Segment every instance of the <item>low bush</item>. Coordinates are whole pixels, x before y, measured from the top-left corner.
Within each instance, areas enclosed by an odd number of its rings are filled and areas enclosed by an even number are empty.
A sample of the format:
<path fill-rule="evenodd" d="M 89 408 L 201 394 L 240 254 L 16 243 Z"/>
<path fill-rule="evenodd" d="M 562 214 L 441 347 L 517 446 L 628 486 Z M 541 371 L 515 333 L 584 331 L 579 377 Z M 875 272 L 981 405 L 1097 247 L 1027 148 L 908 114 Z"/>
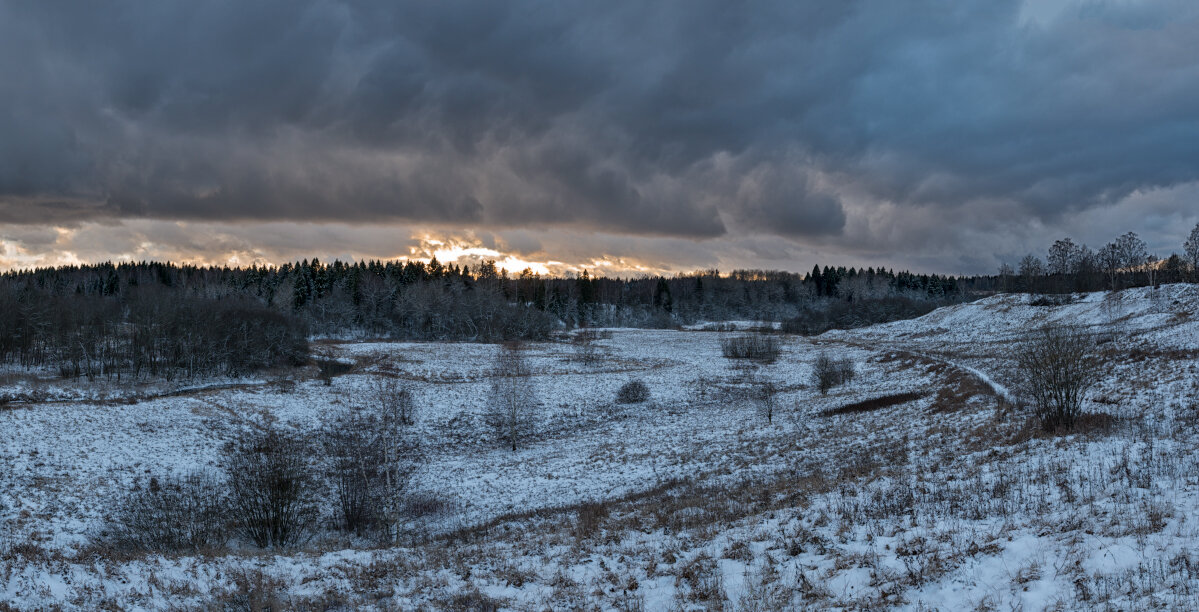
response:
<path fill-rule="evenodd" d="M 590 538 L 598 532 L 601 523 L 608 515 L 608 506 L 602 501 L 583 502 L 578 508 L 577 513 L 577 521 L 575 527 L 575 534 L 580 540 Z"/>
<path fill-rule="evenodd" d="M 227 511 L 228 500 L 223 483 L 214 475 L 204 472 L 197 472 L 181 477 L 151 478 L 147 486 L 129 492 L 123 501 L 114 519 L 114 530 L 109 536 L 109 545 L 116 549 L 129 552 L 191 553 L 222 548 L 228 540 L 229 518 Z"/>
<path fill-rule="evenodd" d="M 647 385 L 641 380 L 634 380 L 623 384 L 617 392 L 616 401 L 623 404 L 642 403 L 646 401 L 650 398 L 650 391 Z"/>
<path fill-rule="evenodd" d="M 1029 302 L 1029 306 L 1048 307 L 1056 307 L 1070 304 L 1075 302 L 1076 298 L 1071 294 L 1046 294 L 1031 298 Z"/>
<path fill-rule="evenodd" d="M 600 360 L 600 352 L 598 342 L 600 335 L 596 330 L 583 328 L 576 331 L 571 337 L 571 342 L 576 359 L 581 362 L 587 364 L 592 364 Z"/>
<path fill-rule="evenodd" d="M 743 334 L 745 335 L 728 336 L 721 339 L 721 350 L 724 357 L 733 360 L 746 360 L 772 364 L 779 356 L 781 349 L 780 342 L 777 336 L 762 334 Z"/>
<path fill-rule="evenodd" d="M 856 374 L 853 362 L 847 358 L 839 359 L 832 359 L 827 354 L 821 353 L 814 364 L 813 376 L 815 384 L 822 394 L 826 394 L 832 388 L 852 381 Z"/>
<path fill-rule="evenodd" d="M 777 384 L 771 380 L 761 380 L 755 382 L 751 392 L 752 399 L 757 408 L 758 413 L 771 423 L 779 403 L 778 396 L 780 390 Z"/>

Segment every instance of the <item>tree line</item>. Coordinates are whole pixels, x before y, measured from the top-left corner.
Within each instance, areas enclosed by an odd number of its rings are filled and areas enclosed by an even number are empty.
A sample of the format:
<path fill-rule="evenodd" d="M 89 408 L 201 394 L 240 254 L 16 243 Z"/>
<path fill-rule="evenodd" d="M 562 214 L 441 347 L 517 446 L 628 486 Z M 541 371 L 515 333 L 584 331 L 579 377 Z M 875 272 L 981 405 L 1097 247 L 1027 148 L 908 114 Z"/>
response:
<path fill-rule="evenodd" d="M 1182 245 L 1182 253 L 1173 253 L 1163 258 L 1149 252 L 1146 243 L 1134 232 L 1125 233 L 1096 251 L 1067 237 L 1057 240 L 1050 246 L 1044 259 L 1034 254 L 1029 254 L 1022 258 L 1014 269 L 1008 262 L 1001 265 L 997 279 L 998 290 L 1007 292 L 1052 293 L 1088 292 L 1160 285 L 1164 283 L 1199 282 L 1199 224 L 1197 224 Z"/>
<path fill-rule="evenodd" d="M 126 323 L 150 323 L 165 307 L 200 309 L 200 301 L 216 311 L 233 304 L 264 316 L 268 311 L 314 335 L 391 337 L 403 340 L 463 340 L 489 342 L 542 339 L 563 326 L 670 326 L 702 320 L 753 319 L 781 320 L 800 316 L 814 306 L 898 297 L 926 301 L 960 299 L 972 282 L 954 277 L 870 269 L 817 267 L 808 275 L 759 270 L 737 270 L 725 276 L 715 269 L 671 277 L 614 278 L 593 276 L 586 271 L 576 277 L 547 277 L 528 270 L 512 276 L 489 261 L 471 266 L 433 262 L 320 262 L 316 259 L 280 265 L 236 268 L 155 263 L 110 263 L 8 272 L 0 276 L 0 296 L 6 312 L 26 313 L 14 329 L 12 319 L 5 328 L 5 359 L 16 349 L 20 359 L 41 359 L 48 349 L 46 337 L 83 326 L 102 336 Z M 74 341 L 61 341 L 61 350 Z"/>
<path fill-rule="evenodd" d="M 265 368 L 306 362 L 308 336 L 497 342 L 547 339 L 555 330 L 589 326 L 670 327 L 702 321 L 749 320 L 782 321 L 784 331 L 809 334 L 918 316 L 946 304 L 997 292 L 1069 293 L 1199 280 L 1199 225 L 1183 245 L 1183 252 L 1159 260 L 1135 233 L 1128 232 L 1096 251 L 1066 238 L 1054 242 L 1045 258 L 1031 254 L 989 276 L 942 276 L 874 268 L 816 266 L 807 274 L 763 270 L 703 271 L 669 277 L 608 278 L 584 272 L 574 277 L 547 277 L 528 270 L 511 275 L 488 260 L 474 266 L 417 261 L 322 262 L 316 259 L 267 267 L 194 266 L 152 262 L 108 263 L 4 272 L 0 282 L 0 362 L 58 369 L 62 375 L 94 378 L 240 376 Z"/>

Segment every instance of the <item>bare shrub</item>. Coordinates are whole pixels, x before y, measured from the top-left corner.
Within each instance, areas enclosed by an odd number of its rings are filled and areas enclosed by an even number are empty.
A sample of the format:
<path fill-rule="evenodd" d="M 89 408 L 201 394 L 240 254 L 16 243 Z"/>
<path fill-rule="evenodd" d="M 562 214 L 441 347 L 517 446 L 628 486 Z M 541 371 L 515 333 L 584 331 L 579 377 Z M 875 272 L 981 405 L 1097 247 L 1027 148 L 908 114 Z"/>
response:
<path fill-rule="evenodd" d="M 1029 333 L 1014 357 L 1017 378 L 1017 388 L 1024 400 L 1032 406 L 1034 415 L 1046 431 L 1072 427 L 1080 415 L 1082 403 L 1086 392 L 1100 380 L 1101 373 L 1094 335 L 1076 326 L 1056 324 L 1049 324 Z"/>
<path fill-rule="evenodd" d="M 471 589 L 455 593 L 452 597 L 434 602 L 437 608 L 449 612 L 498 612 L 503 606 L 504 602 L 493 598 L 482 593 L 476 589 Z"/>
<path fill-rule="evenodd" d="M 1110 291 L 1104 295 L 1101 305 L 1101 311 L 1110 323 L 1114 322 L 1125 314 L 1124 294 L 1120 291 Z"/>
<path fill-rule="evenodd" d="M 599 346 L 597 342 L 599 338 L 599 334 L 595 330 L 583 328 L 576 331 L 571 337 L 571 342 L 576 359 L 586 364 L 593 364 L 599 361 Z"/>
<path fill-rule="evenodd" d="M 417 417 L 416 406 L 413 394 L 402 380 L 385 376 L 375 378 L 371 385 L 368 400 L 376 405 L 374 411 L 380 415 L 384 415 L 397 425 L 414 425 Z"/>
<path fill-rule="evenodd" d="M 223 482 L 208 472 L 196 472 L 180 477 L 151 478 L 147 487 L 130 491 L 123 500 L 114 519 L 114 529 L 108 538 L 110 547 L 129 552 L 191 553 L 222 548 L 228 540 L 229 520 L 227 511 L 228 499 Z"/>
<path fill-rule="evenodd" d="M 621 386 L 616 395 L 616 401 L 623 404 L 642 403 L 648 401 L 651 394 L 648 386 L 642 380 L 634 380 L 628 382 Z"/>
<path fill-rule="evenodd" d="M 318 484 L 314 476 L 315 471 L 309 460 L 310 446 L 305 437 L 270 426 L 262 430 L 252 430 L 228 445 L 224 452 L 234 524 L 238 533 L 260 547 L 285 547 L 303 542 L 318 517 L 317 495 Z"/>
<path fill-rule="evenodd" d="M 536 390 L 531 371 L 522 353 L 524 347 L 517 343 L 507 343 L 501 347 L 493 367 L 486 419 L 498 439 L 514 451 L 533 433 L 535 412 L 537 408 Z"/>
<path fill-rule="evenodd" d="M 322 431 L 322 441 L 328 457 L 327 473 L 336 495 L 343 528 L 361 535 L 371 530 L 380 533 L 387 539 L 398 537 L 399 521 L 404 514 L 403 497 L 412 476 L 421 461 L 421 450 L 411 427 L 416 417 L 412 394 L 395 379 L 380 379 L 372 387 L 373 391 L 363 402 L 353 403 L 335 416 Z"/>
<path fill-rule="evenodd" d="M 778 359 L 781 350 L 779 338 L 773 335 L 755 333 L 724 337 L 720 339 L 722 355 L 731 360 L 745 360 L 763 363 L 773 363 Z"/>
<path fill-rule="evenodd" d="M 825 353 L 821 353 L 817 358 L 813 367 L 813 378 L 815 384 L 822 394 L 826 394 L 832 388 L 852 381 L 856 374 L 853 362 L 849 358 L 835 359 L 831 358 Z"/>
<path fill-rule="evenodd" d="M 455 504 L 436 494 L 424 493 L 422 494 L 410 494 L 406 496 L 403 511 L 404 516 L 411 518 L 419 518 L 439 516 L 445 515 L 455 508 Z"/>

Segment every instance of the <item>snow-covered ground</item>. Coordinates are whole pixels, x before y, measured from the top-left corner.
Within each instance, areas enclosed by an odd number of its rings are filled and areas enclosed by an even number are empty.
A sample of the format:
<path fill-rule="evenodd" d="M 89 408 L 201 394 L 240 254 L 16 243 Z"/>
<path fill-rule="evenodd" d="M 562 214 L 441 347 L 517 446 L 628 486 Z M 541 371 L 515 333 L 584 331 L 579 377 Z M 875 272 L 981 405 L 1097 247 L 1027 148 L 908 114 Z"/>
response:
<path fill-rule="evenodd" d="M 784 337 L 779 361 L 750 370 L 721 357 L 720 339 L 728 332 L 609 330 L 595 363 L 581 362 L 568 342 L 533 344 L 527 352 L 541 406 L 536 437 L 515 453 L 495 443 L 483 419 L 495 346 L 457 343 L 320 343 L 319 352 L 356 365 L 329 385 L 298 372 L 168 394 L 162 389 L 136 394 L 10 375 L 3 393 L 25 400 L 0 409 L 0 608 L 135 609 L 198 608 L 271 601 L 282 609 L 474 609 L 489 602 L 509 609 L 747 609 L 831 608 L 980 609 L 1199 608 L 1199 322 L 1199 286 L 1183 285 L 1079 296 L 1066 305 L 1033 305 L 1027 296 L 1002 296 L 938 310 L 918 319 L 808 338 Z M 299 551 L 258 551 L 240 544 L 218 555 L 125 557 L 95 547 L 125 492 L 163 474 L 221 468 L 221 447 L 245 423 L 274 419 L 289 427 L 314 430 L 337 407 L 368 394 L 377 377 L 402 379 L 417 396 L 426 458 L 411 489 L 443 510 L 409 524 L 403 546 L 381 547 L 326 531 Z M 1051 319 L 1089 326 L 1102 334 L 1107 376 L 1088 396 L 1086 431 L 1056 438 L 1040 433 L 1007 402 L 1008 360 L 1021 331 Z M 857 379 L 822 396 L 812 385 L 812 363 L 821 352 L 855 362 Z M 773 380 L 781 391 L 770 423 L 750 395 L 750 380 Z M 856 402 L 905 392 L 919 398 L 875 411 L 821 415 Z M 634 378 L 645 381 L 653 397 L 645 404 L 617 404 L 617 388 Z"/>

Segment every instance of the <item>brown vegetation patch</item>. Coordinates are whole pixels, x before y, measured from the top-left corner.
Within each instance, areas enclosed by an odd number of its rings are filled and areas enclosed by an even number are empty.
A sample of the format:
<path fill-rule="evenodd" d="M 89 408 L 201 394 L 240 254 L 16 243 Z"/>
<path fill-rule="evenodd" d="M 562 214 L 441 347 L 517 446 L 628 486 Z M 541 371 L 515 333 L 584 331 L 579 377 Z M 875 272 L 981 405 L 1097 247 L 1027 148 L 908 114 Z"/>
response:
<path fill-rule="evenodd" d="M 907 369 L 918 365 L 927 366 L 932 366 L 942 363 L 933 359 L 918 354 L 914 354 L 906 351 L 888 351 L 888 352 L 877 355 L 868 360 L 881 364 L 890 363 L 896 363 L 902 368 Z"/>
<path fill-rule="evenodd" d="M 1099 412 L 1083 412 L 1077 418 L 1073 426 L 1069 428 L 1060 427 L 1054 430 L 1053 435 L 1057 436 L 1075 434 L 1109 434 L 1119 422 L 1119 418 L 1111 414 Z"/>
<path fill-rule="evenodd" d="M 845 414 L 871 412 L 884 408 L 914 401 L 924 397 L 928 394 L 921 392 L 906 392 L 883 396 L 861 401 L 822 411 L 819 416 L 829 416 Z"/>
<path fill-rule="evenodd" d="M 945 367 L 941 372 L 944 376 L 944 384 L 939 390 L 933 402 L 932 409 L 934 413 L 943 413 L 954 412 L 964 409 L 972 398 L 979 396 L 995 396 L 995 391 L 978 377 L 969 372 L 957 368 Z"/>
<path fill-rule="evenodd" d="M 1110 350 L 1105 352 L 1103 356 L 1107 359 L 1120 362 L 1128 362 L 1137 363 L 1146 361 L 1173 360 L 1179 361 L 1199 359 L 1199 349 L 1164 349 L 1152 347 L 1135 347 L 1126 351 Z"/>
<path fill-rule="evenodd" d="M 1046 432 L 1035 417 L 1029 416 L 1022 418 L 1011 415 L 1001 421 L 987 423 L 972 429 L 966 437 L 968 441 L 967 449 L 973 452 L 983 452 L 1000 447 L 1017 446 L 1034 439 L 1049 439 L 1068 435 L 1100 436 L 1109 434 L 1114 430 L 1120 419 L 1112 414 L 1098 412 L 1086 412 L 1079 415 L 1072 427 L 1059 427 L 1050 432 Z"/>

